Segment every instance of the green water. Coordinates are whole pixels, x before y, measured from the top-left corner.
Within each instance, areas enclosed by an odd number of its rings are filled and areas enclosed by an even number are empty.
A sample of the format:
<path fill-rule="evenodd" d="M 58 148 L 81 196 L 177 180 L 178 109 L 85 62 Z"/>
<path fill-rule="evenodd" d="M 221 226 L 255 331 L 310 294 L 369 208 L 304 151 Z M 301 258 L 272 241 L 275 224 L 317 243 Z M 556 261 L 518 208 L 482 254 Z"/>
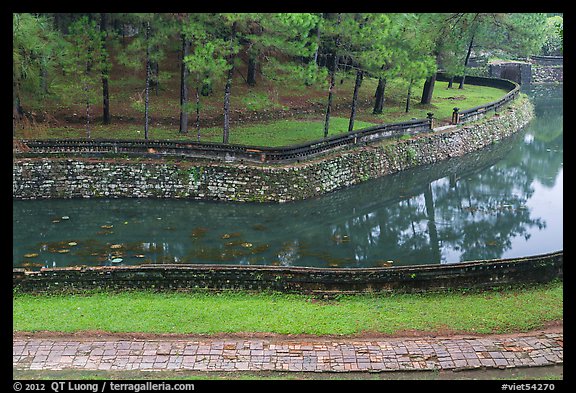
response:
<path fill-rule="evenodd" d="M 527 127 L 509 139 L 467 156 L 385 177 L 310 200 L 283 204 L 271 204 L 145 199 L 104 199 L 13 201 L 13 266 L 34 269 L 57 266 L 136 265 L 150 263 L 186 263 L 334 267 L 366 267 L 453 263 L 470 260 L 515 257 L 563 250 L 563 125 L 562 86 L 528 91 L 536 106 L 536 117 Z"/>

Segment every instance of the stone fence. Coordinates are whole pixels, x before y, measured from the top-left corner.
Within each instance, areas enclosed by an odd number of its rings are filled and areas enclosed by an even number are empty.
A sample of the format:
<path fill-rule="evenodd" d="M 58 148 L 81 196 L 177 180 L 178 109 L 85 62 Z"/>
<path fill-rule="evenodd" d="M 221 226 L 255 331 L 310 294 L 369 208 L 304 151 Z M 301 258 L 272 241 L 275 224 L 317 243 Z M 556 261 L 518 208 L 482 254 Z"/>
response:
<path fill-rule="evenodd" d="M 541 56 L 534 55 L 530 56 L 530 62 L 537 65 L 544 66 L 563 66 L 563 56 Z"/>
<path fill-rule="evenodd" d="M 298 267 L 209 265 L 156 265 L 101 267 L 47 268 L 38 271 L 26 271 L 22 269 L 13 269 L 13 288 L 18 291 L 39 293 L 62 292 L 80 292 L 88 290 L 179 290 L 191 291 L 198 290 L 223 291 L 229 290 L 272 291 L 313 294 L 325 296 L 333 294 L 441 291 L 447 290 L 477 288 L 492 288 L 527 283 L 543 283 L 563 278 L 563 251 L 521 258 L 475 261 L 450 264 L 369 268 L 320 268 Z"/>

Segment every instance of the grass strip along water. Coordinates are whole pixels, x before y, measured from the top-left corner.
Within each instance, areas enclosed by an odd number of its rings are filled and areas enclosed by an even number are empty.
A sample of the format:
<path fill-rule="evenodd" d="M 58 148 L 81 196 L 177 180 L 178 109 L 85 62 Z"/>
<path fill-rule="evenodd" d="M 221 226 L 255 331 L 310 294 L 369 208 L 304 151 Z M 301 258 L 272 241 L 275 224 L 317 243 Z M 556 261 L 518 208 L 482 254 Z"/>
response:
<path fill-rule="evenodd" d="M 540 328 L 549 322 L 563 319 L 563 282 L 556 282 L 530 287 L 519 287 L 479 291 L 453 291 L 444 293 L 347 295 L 328 300 L 320 300 L 308 295 L 272 293 L 224 292 L 217 293 L 199 292 L 161 292 L 139 291 L 108 293 L 96 292 L 81 294 L 38 295 L 15 293 L 13 297 L 13 330 L 21 332 L 53 331 L 66 332 L 100 331 L 114 333 L 197 334 L 242 333 L 308 334 L 315 335 L 355 335 L 364 333 L 397 334 L 407 330 L 424 332 L 443 331 L 475 333 L 479 334 L 520 332 Z"/>

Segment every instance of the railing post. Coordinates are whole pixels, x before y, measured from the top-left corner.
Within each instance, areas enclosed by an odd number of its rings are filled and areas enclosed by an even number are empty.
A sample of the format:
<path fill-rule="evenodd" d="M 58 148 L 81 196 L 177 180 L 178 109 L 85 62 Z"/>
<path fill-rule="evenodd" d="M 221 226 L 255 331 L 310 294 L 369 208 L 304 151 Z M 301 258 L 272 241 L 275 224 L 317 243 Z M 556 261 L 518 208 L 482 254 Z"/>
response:
<path fill-rule="evenodd" d="M 434 127 L 434 122 L 433 115 L 435 115 L 431 112 L 428 112 L 427 114 L 427 118 L 429 122 L 429 128 L 432 130 Z"/>
<path fill-rule="evenodd" d="M 451 122 L 453 124 L 458 124 L 459 120 L 459 112 L 458 114 L 459 108 L 455 107 L 454 106 Z"/>

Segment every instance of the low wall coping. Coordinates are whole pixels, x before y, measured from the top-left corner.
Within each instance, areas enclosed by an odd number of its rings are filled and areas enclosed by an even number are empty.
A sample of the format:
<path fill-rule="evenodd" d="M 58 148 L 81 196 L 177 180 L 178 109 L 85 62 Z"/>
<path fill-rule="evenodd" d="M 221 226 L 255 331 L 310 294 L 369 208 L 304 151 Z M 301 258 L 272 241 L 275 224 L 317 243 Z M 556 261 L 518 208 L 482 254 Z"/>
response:
<path fill-rule="evenodd" d="M 365 268 L 332 268 L 222 265 L 207 264 L 189 265 L 168 264 L 164 265 L 116 266 L 45 268 L 38 271 L 25 271 L 13 268 L 13 287 L 26 292 L 79 291 L 90 289 L 111 289 L 115 290 L 132 289 L 174 289 L 183 290 L 206 289 L 215 291 L 226 290 L 270 290 L 286 292 L 321 293 L 353 293 L 399 291 L 410 292 L 464 288 L 478 288 L 523 283 L 544 282 L 563 278 L 563 251 L 518 258 L 484 260 L 445 264 Z"/>

